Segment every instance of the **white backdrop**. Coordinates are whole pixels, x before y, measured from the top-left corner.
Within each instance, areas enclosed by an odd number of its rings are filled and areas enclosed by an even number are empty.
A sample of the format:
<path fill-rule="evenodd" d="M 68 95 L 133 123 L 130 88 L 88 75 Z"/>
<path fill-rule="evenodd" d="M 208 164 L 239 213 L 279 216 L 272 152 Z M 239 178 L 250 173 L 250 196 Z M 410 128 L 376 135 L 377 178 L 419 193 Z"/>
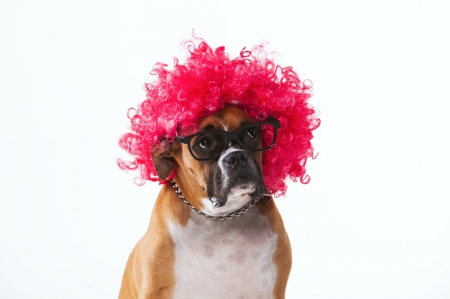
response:
<path fill-rule="evenodd" d="M 250 47 L 264 40 L 270 41 L 269 49 L 279 51 L 278 64 L 293 66 L 302 79 L 312 79 L 315 89 L 311 103 L 321 111 L 322 126 L 316 131 L 313 143 L 320 156 L 306 166 L 313 180 L 307 185 L 291 183 L 286 197 L 277 200 L 293 245 L 294 261 L 286 298 L 450 298 L 450 237 L 449 146 L 450 12 L 444 1 L 203 1 L 137 1 L 123 0 L 33 1 L 3 0 L 0 6 L 0 144 L 2 160 L 0 170 L 0 298 L 113 298 L 117 296 L 125 263 L 132 248 L 145 231 L 159 186 L 149 182 L 143 187 L 136 186 L 132 179 L 138 174 L 122 172 L 116 165 L 117 157 L 128 157 L 117 145 L 118 138 L 130 128 L 125 111 L 145 99 L 142 83 L 154 80 L 148 73 L 156 61 L 172 64 L 174 55 L 185 60 L 178 42 L 190 36 L 192 28 L 213 47 L 225 45 L 228 52 L 235 57 L 244 46 Z"/>

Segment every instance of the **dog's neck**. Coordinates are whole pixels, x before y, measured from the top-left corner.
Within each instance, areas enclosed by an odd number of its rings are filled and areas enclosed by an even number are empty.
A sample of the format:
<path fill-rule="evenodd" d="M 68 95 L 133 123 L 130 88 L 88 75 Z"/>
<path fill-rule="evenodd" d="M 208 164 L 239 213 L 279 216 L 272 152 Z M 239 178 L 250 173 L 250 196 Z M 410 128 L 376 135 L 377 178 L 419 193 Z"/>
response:
<path fill-rule="evenodd" d="M 254 298 L 255 292 L 259 298 L 270 298 L 275 282 L 276 267 L 273 262 L 273 257 L 277 247 L 278 236 L 272 232 L 268 218 L 262 214 L 258 205 L 240 217 L 223 220 L 208 219 L 190 209 L 188 222 L 183 226 L 168 222 L 168 230 L 174 245 L 174 250 L 176 258 L 173 266 L 176 280 L 181 282 L 175 286 L 173 298 L 185 298 L 186 294 L 190 294 L 196 298 L 216 298 L 225 294 L 229 294 L 228 298 Z"/>
<path fill-rule="evenodd" d="M 176 225 L 180 224 L 185 226 L 189 220 L 194 224 L 205 227 L 227 230 L 233 227 L 252 227 L 251 223 L 256 223 L 261 216 L 260 207 L 264 205 L 266 209 L 266 204 L 260 202 L 256 202 L 255 206 L 244 214 L 238 217 L 234 217 L 231 219 L 227 219 L 221 220 L 208 218 L 201 214 L 199 214 L 185 203 L 183 201 L 175 191 L 171 184 L 169 183 L 163 185 L 155 205 L 162 206 L 165 213 L 164 217 L 172 223 Z M 161 217 L 161 215 L 153 215 L 157 217 Z"/>

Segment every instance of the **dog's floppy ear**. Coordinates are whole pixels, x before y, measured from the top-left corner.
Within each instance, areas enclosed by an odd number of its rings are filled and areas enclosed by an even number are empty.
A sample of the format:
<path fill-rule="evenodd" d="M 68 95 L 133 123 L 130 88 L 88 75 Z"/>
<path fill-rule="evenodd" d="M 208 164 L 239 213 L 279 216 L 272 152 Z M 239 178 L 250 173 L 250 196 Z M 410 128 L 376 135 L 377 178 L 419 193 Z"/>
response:
<path fill-rule="evenodd" d="M 171 155 L 171 151 L 172 143 L 171 143 L 164 139 L 161 139 L 157 144 L 152 147 L 151 152 L 152 160 L 156 171 L 158 175 L 159 179 L 164 180 L 173 172 L 174 168 L 174 159 Z"/>

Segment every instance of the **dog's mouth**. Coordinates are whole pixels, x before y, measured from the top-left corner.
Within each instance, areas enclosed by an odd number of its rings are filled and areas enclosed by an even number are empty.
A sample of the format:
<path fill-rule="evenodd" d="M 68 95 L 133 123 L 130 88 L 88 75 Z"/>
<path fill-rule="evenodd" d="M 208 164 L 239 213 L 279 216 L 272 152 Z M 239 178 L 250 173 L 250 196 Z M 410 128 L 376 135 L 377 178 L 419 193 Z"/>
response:
<path fill-rule="evenodd" d="M 214 213 L 220 214 L 226 211 L 232 211 L 240 208 L 254 199 L 261 197 L 265 192 L 265 186 L 263 181 L 261 167 L 258 163 L 256 158 L 245 151 L 234 148 L 230 148 L 228 153 L 224 154 L 224 158 L 221 157 L 213 167 L 213 171 L 206 180 L 207 182 L 207 194 L 210 202 L 209 206 Z M 232 163 L 232 161 L 241 161 L 241 164 Z"/>
<path fill-rule="evenodd" d="M 250 178 L 246 176 L 242 176 L 237 178 L 232 182 L 223 190 L 219 196 L 213 196 L 209 198 L 214 208 L 218 208 L 222 207 L 228 202 L 232 204 L 237 204 L 239 201 L 241 204 L 245 204 L 251 200 L 260 197 L 262 193 L 263 188 L 261 183 L 257 183 L 257 179 L 256 181 L 255 178 Z"/>

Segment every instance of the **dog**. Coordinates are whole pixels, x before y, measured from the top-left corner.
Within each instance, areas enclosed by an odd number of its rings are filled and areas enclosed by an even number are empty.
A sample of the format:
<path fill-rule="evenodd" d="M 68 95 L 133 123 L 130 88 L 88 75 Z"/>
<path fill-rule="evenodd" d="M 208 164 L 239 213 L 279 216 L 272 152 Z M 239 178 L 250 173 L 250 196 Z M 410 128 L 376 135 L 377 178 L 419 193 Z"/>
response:
<path fill-rule="evenodd" d="M 237 106 L 226 106 L 217 113 L 201 118 L 198 122 L 198 133 L 176 139 L 172 142 L 163 139 L 150 150 L 155 169 L 160 179 L 165 180 L 175 170 L 175 177 L 171 182 L 163 185 L 155 203 L 147 231 L 134 248 L 127 262 L 118 299 L 139 298 L 200 298 L 204 299 L 237 298 L 284 298 L 292 261 L 290 243 L 282 219 L 274 201 L 266 194 L 262 170 L 262 156 L 267 149 L 262 149 L 261 126 Z M 277 127 L 273 120 L 275 131 Z"/>

